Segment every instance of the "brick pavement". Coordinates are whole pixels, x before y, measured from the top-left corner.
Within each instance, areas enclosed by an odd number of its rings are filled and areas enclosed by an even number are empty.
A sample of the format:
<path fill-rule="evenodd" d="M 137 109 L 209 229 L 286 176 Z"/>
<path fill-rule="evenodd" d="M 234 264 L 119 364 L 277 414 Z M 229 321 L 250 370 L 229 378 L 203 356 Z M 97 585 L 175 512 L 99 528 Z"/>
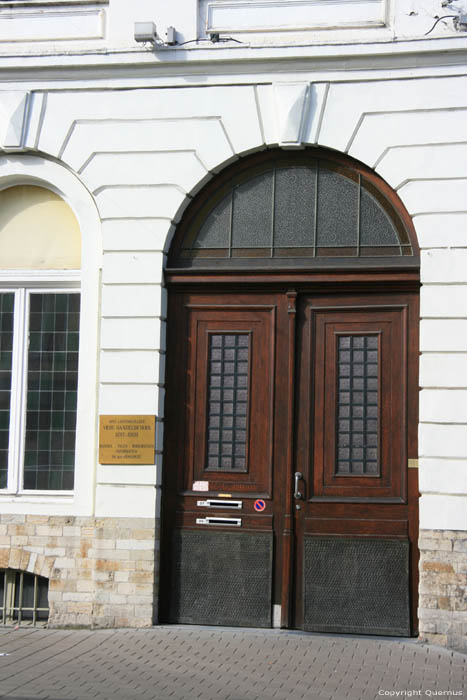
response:
<path fill-rule="evenodd" d="M 288 631 L 162 626 L 147 629 L 103 630 L 57 630 L 4 628 L 0 630 L 0 699 L 8 700 L 197 700 L 377 700 L 381 698 L 420 697 L 448 697 L 467 697 L 467 656 L 440 648 L 421 645 L 414 640 L 309 634 Z"/>

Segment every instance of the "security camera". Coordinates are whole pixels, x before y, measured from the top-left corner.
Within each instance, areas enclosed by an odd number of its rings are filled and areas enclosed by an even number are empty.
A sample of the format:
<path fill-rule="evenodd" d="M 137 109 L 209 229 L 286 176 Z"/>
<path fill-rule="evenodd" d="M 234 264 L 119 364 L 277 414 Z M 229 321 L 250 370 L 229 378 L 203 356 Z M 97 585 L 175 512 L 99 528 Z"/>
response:
<path fill-rule="evenodd" d="M 134 29 L 134 38 L 136 42 L 145 43 L 150 43 L 155 44 L 159 39 L 156 26 L 153 22 L 135 22 Z"/>

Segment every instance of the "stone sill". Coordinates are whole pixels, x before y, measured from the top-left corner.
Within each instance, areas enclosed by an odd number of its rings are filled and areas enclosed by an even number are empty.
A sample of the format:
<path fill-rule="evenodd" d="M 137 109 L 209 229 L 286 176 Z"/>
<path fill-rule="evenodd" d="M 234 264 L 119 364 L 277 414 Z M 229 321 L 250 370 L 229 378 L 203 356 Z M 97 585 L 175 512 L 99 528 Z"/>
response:
<path fill-rule="evenodd" d="M 36 493 L 23 493 L 19 494 L 9 493 L 4 493 L 0 494 L 0 504 L 11 503 L 19 504 L 26 503 L 30 504 L 33 503 L 44 503 L 48 504 L 53 503 L 60 504 L 73 502 L 74 498 L 73 492 L 59 492 L 52 494 L 49 492 L 40 492 Z"/>

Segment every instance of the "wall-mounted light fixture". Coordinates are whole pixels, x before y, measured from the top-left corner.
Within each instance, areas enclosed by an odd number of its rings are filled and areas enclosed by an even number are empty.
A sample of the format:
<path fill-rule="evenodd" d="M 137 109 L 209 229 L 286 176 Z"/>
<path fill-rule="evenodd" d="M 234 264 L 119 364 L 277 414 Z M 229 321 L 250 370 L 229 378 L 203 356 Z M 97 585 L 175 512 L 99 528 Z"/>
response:
<path fill-rule="evenodd" d="M 151 44 L 154 48 L 158 47 L 160 48 L 168 46 L 173 46 L 177 44 L 176 31 L 173 26 L 168 27 L 166 33 L 166 42 L 158 35 L 156 26 L 154 22 L 150 21 L 151 22 L 135 22 L 134 29 L 134 38 L 137 43 Z"/>
<path fill-rule="evenodd" d="M 149 22 L 135 22 L 134 29 L 134 37 L 136 42 L 143 43 L 150 43 L 154 45 L 159 42 L 162 43 L 160 38 L 157 33 L 157 29 L 155 23 L 151 21 Z"/>

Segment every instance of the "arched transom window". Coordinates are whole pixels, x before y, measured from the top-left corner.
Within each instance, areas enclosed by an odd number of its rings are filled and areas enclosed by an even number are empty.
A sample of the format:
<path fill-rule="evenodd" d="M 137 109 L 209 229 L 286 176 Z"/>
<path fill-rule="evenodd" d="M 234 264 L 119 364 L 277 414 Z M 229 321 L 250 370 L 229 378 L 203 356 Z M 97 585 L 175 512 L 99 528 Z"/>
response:
<path fill-rule="evenodd" d="M 276 156 L 268 154 L 244 159 L 240 167 L 233 168 L 211 184 L 188 211 L 181 225 L 181 231 L 173 248 L 169 265 L 175 267 L 200 267 L 352 265 L 387 265 L 388 257 L 396 265 L 414 265 L 417 252 L 409 234 L 410 222 L 403 219 L 393 204 L 390 188 L 372 172 L 362 167 L 352 167 L 342 158 L 317 157 L 309 153 L 293 156 L 279 151 Z"/>

